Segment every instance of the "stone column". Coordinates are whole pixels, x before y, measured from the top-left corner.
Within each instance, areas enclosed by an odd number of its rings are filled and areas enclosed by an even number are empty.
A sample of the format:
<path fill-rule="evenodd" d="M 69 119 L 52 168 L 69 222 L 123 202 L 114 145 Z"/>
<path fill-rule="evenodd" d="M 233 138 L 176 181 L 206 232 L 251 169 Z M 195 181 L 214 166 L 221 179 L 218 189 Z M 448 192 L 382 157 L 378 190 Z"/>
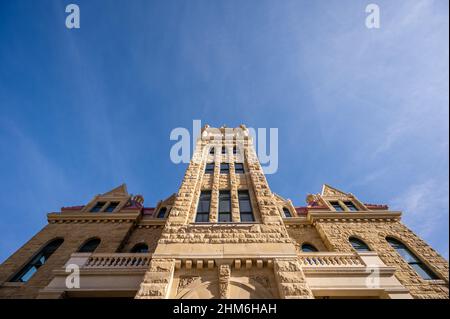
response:
<path fill-rule="evenodd" d="M 229 283 L 231 272 L 231 270 L 230 265 L 226 264 L 222 264 L 218 266 L 219 275 L 219 293 L 220 299 L 228 299 L 229 297 Z"/>
<path fill-rule="evenodd" d="M 135 297 L 137 299 L 167 299 L 170 291 L 170 287 L 172 283 L 175 265 L 175 260 L 171 259 L 151 259 L 150 266 L 145 275 L 143 281 L 140 286 L 139 290 Z"/>
<path fill-rule="evenodd" d="M 274 260 L 274 272 L 276 280 L 277 280 L 280 298 L 291 299 L 313 299 L 314 297 L 311 290 L 308 286 L 306 282 L 304 274 L 298 261 L 296 258 L 282 258 Z"/>

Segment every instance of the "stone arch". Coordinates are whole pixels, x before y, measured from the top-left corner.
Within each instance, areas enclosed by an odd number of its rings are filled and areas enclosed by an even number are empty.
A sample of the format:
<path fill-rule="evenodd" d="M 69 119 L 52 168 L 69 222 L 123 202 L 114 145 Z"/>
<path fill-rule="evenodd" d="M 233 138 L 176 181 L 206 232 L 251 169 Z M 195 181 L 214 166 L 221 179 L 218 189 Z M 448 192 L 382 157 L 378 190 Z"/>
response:
<path fill-rule="evenodd" d="M 228 298 L 235 299 L 269 299 L 276 298 L 270 290 L 257 282 L 250 284 L 231 280 L 229 283 Z M 199 280 L 194 280 L 192 283 L 178 292 L 175 298 L 178 299 L 218 299 L 220 295 L 219 290 L 219 281 L 210 281 L 202 282 Z"/>

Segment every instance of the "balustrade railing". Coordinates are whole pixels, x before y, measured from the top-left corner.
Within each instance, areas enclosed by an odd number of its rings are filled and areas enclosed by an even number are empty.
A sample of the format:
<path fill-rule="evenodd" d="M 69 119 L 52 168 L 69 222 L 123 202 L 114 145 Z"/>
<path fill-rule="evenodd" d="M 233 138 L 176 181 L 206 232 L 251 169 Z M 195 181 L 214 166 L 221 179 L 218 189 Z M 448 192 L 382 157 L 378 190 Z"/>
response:
<path fill-rule="evenodd" d="M 148 268 L 151 258 L 151 254 L 135 253 L 137 254 L 120 253 L 115 254 L 93 254 L 89 256 L 86 262 L 82 267 L 85 268 Z"/>
<path fill-rule="evenodd" d="M 299 256 L 300 264 L 305 267 L 346 267 L 365 266 L 365 265 L 358 255 L 350 253 L 300 253 Z"/>

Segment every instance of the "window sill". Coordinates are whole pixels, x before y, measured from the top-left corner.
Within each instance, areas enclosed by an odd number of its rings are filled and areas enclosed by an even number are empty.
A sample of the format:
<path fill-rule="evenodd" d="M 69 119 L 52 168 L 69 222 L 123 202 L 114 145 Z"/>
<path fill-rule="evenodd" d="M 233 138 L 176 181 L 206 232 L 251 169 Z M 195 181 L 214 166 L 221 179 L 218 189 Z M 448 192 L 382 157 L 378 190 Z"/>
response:
<path fill-rule="evenodd" d="M 1 284 L 0 287 L 21 287 L 25 285 L 27 283 L 23 282 L 5 282 Z"/>

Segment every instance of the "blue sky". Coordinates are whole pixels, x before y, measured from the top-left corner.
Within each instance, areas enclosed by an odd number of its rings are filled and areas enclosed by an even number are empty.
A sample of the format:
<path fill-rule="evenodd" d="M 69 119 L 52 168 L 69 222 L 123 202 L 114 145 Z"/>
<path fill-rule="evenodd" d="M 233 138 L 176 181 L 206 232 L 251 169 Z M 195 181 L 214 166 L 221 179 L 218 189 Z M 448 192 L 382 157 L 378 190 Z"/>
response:
<path fill-rule="evenodd" d="M 232 127 L 245 123 L 248 127 L 279 128 L 279 170 L 267 178 L 273 191 L 292 200 L 297 205 L 304 205 L 306 193 L 319 193 L 323 182 L 355 194 L 364 202 L 383 203 L 404 211 L 403 221 L 448 259 L 449 228 L 449 45 L 448 40 L 449 16 L 448 0 L 373 1 L 381 8 L 381 29 L 367 29 L 365 7 L 370 2 L 354 0 L 210 1 L 101 1 L 97 0 L 81 1 L 2 1 L 0 5 L 0 197 L 0 261 L 4 260 L 46 224 L 45 214 L 65 206 L 87 203 L 94 195 L 126 182 L 131 193 L 142 193 L 147 207 L 177 191 L 186 166 L 170 162 L 170 131 L 176 127 L 191 128 L 194 118 L 216 127 L 225 124 Z M 65 28 L 65 6 L 72 2 L 81 8 L 81 29 L 72 31 Z"/>

